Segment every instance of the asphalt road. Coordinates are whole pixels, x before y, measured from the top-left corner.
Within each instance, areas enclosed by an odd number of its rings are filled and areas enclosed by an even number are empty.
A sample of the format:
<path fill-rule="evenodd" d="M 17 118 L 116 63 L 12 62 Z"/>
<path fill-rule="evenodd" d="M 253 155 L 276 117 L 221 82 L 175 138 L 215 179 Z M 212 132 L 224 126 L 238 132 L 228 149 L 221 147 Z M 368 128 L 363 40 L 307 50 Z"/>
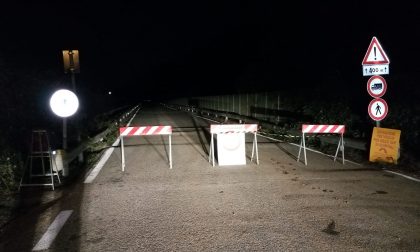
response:
<path fill-rule="evenodd" d="M 172 140 L 173 169 L 169 169 L 167 136 L 134 137 L 125 139 L 126 170 L 122 173 L 120 148 L 116 148 L 92 184 L 84 184 L 82 180 L 71 187 L 44 194 L 37 202 L 37 207 L 30 208 L 8 226 L 0 244 L 0 251 L 31 251 L 59 213 L 64 210 L 74 210 L 47 251 L 311 251 L 418 251 L 420 247 L 420 183 L 378 170 L 350 163 L 333 162 L 329 157 L 308 151 L 308 166 L 295 161 L 299 148 L 285 143 L 277 143 L 258 137 L 260 164 L 251 163 L 249 157 L 252 146 L 251 138 L 247 139 L 247 166 L 213 166 L 208 162 L 209 134 L 208 130 L 210 122 L 184 112 L 174 111 L 160 107 L 146 107 L 139 112 L 130 125 L 172 125 L 174 129 Z"/>

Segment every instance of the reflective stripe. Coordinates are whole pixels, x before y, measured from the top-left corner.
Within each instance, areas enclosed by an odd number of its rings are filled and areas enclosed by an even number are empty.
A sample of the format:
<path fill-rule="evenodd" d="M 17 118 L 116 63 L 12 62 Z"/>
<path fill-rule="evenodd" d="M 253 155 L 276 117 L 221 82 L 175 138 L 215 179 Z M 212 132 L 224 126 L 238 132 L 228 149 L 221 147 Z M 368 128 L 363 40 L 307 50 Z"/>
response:
<path fill-rule="evenodd" d="M 306 124 L 302 125 L 302 132 L 305 133 L 339 133 L 343 134 L 345 130 L 345 126 L 343 125 L 304 125 Z"/>
<path fill-rule="evenodd" d="M 123 136 L 132 136 L 153 135 L 167 135 L 172 134 L 172 126 L 143 126 L 139 127 L 121 127 L 120 130 L 120 135 Z"/>

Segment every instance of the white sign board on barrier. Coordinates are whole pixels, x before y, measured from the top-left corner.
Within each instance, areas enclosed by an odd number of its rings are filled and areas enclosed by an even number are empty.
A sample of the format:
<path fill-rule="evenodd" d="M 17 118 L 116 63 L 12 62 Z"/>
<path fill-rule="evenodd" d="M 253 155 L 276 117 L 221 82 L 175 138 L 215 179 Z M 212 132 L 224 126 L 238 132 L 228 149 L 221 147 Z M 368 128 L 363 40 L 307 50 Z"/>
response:
<path fill-rule="evenodd" d="M 251 163 L 254 157 L 254 153 L 256 156 L 256 163 L 259 164 L 257 138 L 258 124 L 230 124 L 226 125 L 220 124 L 218 125 L 210 125 L 211 140 L 209 148 L 209 160 L 214 167 L 215 161 L 215 151 L 214 136 L 216 133 L 217 137 L 218 161 L 219 165 L 246 165 L 245 142 L 245 133 L 253 133 L 253 142 L 251 158 Z"/>
<path fill-rule="evenodd" d="M 245 133 L 231 133 L 229 134 L 217 134 L 217 148 L 218 160 L 219 166 L 234 165 L 246 165 L 245 144 Z"/>

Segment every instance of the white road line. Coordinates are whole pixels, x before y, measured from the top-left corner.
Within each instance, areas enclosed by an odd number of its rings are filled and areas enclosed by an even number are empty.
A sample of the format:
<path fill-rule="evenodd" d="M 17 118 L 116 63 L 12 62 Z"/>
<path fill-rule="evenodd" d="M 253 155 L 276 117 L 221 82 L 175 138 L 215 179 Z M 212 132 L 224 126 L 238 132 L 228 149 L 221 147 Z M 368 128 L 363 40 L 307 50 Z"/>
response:
<path fill-rule="evenodd" d="M 406 175 L 396 172 L 391 171 L 384 169 L 384 171 L 390 173 L 398 175 L 408 179 L 411 180 L 418 182 L 420 182 L 420 180 L 407 175 Z"/>
<path fill-rule="evenodd" d="M 84 182 L 85 183 L 92 183 L 103 167 L 113 152 L 116 146 L 117 147 L 119 144 L 120 139 L 119 136 L 109 149 L 107 149 L 100 159 L 99 161 L 86 178 Z M 131 119 L 127 125 L 128 128 L 130 124 L 138 112 L 140 110 L 138 109 Z"/>
<path fill-rule="evenodd" d="M 384 168 L 383 170 L 386 172 L 398 175 L 410 180 L 418 182 L 420 182 L 420 179 L 415 178 L 404 174 L 387 170 Z M 323 153 L 309 148 L 305 148 L 308 150 L 317 153 L 327 156 L 331 157 L 335 157 L 334 156 Z M 262 136 L 264 135 L 256 134 L 258 135 L 265 138 L 276 141 L 285 143 L 287 143 L 270 137 Z M 361 164 L 349 160 L 345 160 L 345 162 L 348 162 L 356 165 L 361 166 Z M 300 145 L 292 143 L 288 143 L 295 146 L 300 147 Z"/>
<path fill-rule="evenodd" d="M 259 134 L 257 134 L 258 136 L 271 140 L 283 143 L 286 143 L 295 146 L 300 147 L 300 145 L 298 144 L 285 142 L 274 138 L 269 137 Z M 334 156 L 327 154 L 324 153 L 310 148 L 306 147 L 306 150 L 326 156 L 333 158 L 334 158 Z M 345 160 L 345 162 L 351 163 L 356 165 L 361 166 L 361 164 L 348 160 Z M 337 157 L 337 159 L 340 159 L 340 157 Z"/>
<path fill-rule="evenodd" d="M 92 183 L 103 167 L 113 152 L 115 148 L 113 147 L 111 147 L 105 151 L 100 160 L 86 178 L 84 182 L 85 183 Z M 113 145 L 118 141 L 119 143 L 119 138 Z"/>
<path fill-rule="evenodd" d="M 73 210 L 66 210 L 60 212 L 44 234 L 33 249 L 31 250 L 36 251 L 48 249 L 70 216 L 72 214 Z"/>
<path fill-rule="evenodd" d="M 141 108 L 137 109 L 137 110 L 134 115 L 130 120 L 127 125 L 127 127 L 129 127 L 132 121 L 140 109 Z"/>

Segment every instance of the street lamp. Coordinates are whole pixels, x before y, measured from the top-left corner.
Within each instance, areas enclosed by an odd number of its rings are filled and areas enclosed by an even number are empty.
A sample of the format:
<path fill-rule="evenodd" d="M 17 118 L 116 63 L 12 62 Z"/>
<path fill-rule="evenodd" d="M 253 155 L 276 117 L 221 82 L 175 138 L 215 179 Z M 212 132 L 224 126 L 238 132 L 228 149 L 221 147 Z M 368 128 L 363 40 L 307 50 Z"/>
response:
<path fill-rule="evenodd" d="M 71 76 L 72 89 L 76 94 L 76 83 L 75 74 L 80 72 L 80 71 L 79 50 L 62 50 L 64 67 L 64 73 L 67 73 L 66 74 L 70 72 Z M 78 127 L 77 132 L 77 138 L 78 142 L 81 142 L 81 138 L 80 127 L 79 123 L 77 123 Z M 83 162 L 83 152 L 81 152 L 78 157 L 79 162 Z"/>
<path fill-rule="evenodd" d="M 51 96 L 50 101 L 50 106 L 53 112 L 58 116 L 63 118 L 63 149 L 66 150 L 67 148 L 67 124 L 66 119 L 76 113 L 79 106 L 79 102 L 77 96 L 71 91 L 64 89 L 62 89 L 57 91 Z"/>

